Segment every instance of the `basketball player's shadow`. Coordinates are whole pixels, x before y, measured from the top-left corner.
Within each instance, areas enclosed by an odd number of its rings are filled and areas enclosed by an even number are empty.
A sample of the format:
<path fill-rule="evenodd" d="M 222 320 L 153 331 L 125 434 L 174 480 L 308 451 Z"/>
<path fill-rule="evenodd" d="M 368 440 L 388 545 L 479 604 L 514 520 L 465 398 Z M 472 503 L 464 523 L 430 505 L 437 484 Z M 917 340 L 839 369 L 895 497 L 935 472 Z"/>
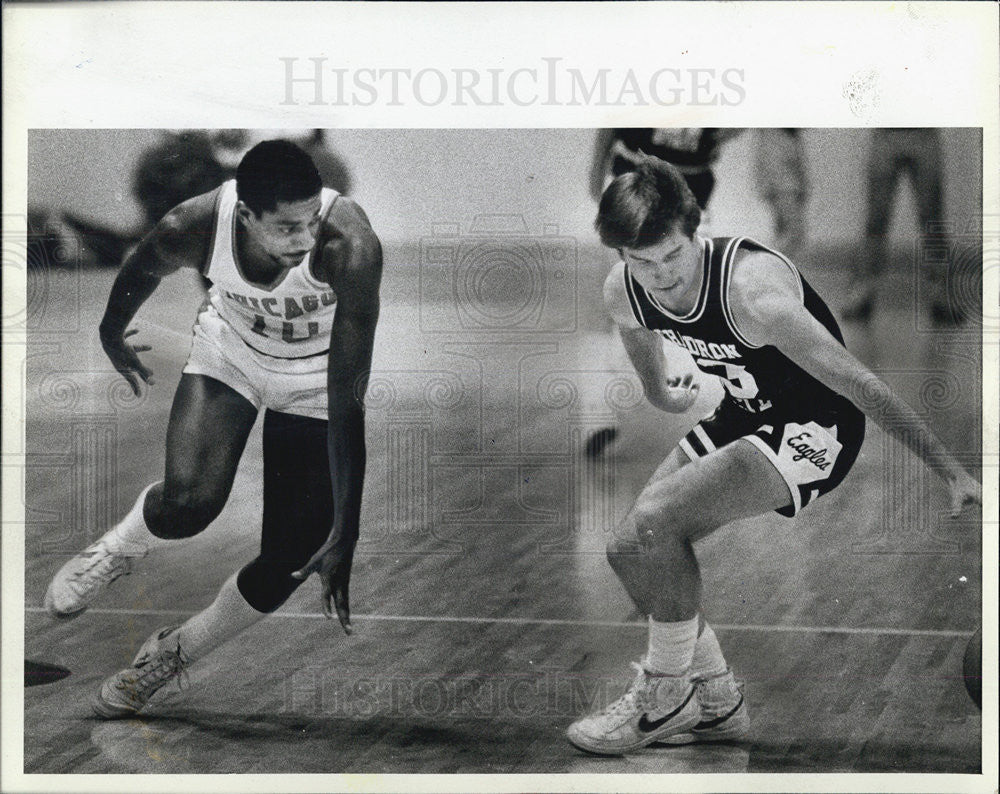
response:
<path fill-rule="evenodd" d="M 789 772 L 934 772 L 972 774 L 981 772 L 980 758 L 956 752 L 956 748 L 942 743 L 881 739 L 785 737 L 708 745 L 656 746 L 622 759 L 601 758 L 580 753 L 562 742 L 560 728 L 549 721 L 525 721 L 469 718 L 432 718 L 403 714 L 378 714 L 364 717 L 328 716 L 300 713 L 244 713 L 183 709 L 112 721 L 93 720 L 90 741 L 102 756 L 101 771 L 125 771 L 133 773 L 401 773 L 430 772 L 511 773 L 533 771 L 542 763 L 550 770 L 599 772 L 736 771 L 750 773 Z"/>
<path fill-rule="evenodd" d="M 100 721 L 92 730 L 91 741 L 113 765 L 132 772 L 249 773 L 288 772 L 316 773 L 377 772 L 511 772 L 529 745 L 551 733 L 551 728 L 523 722 L 462 718 L 437 718 L 391 713 L 368 716 L 331 716 L 297 713 L 237 713 L 180 708 L 124 720 Z"/>
<path fill-rule="evenodd" d="M 801 738 L 772 741 L 755 741 L 746 745 L 749 757 L 747 773 L 793 772 L 810 773 L 830 773 L 853 772 L 858 773 L 921 772 L 965 774 L 981 773 L 981 759 L 968 757 L 957 751 L 956 747 L 941 743 L 883 739 L 858 740 L 845 737 L 841 738 L 823 739 Z"/>

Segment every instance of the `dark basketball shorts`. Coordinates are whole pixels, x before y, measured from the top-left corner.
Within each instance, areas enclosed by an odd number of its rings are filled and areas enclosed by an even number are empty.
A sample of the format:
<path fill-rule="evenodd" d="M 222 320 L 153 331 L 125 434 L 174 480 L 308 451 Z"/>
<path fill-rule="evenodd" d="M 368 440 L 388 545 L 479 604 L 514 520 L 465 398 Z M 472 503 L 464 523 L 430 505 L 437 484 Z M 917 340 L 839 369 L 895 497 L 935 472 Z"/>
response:
<path fill-rule="evenodd" d="M 865 429 L 864 415 L 852 406 L 846 410 L 816 411 L 810 415 L 797 414 L 795 418 L 772 411 L 755 414 L 745 411 L 728 399 L 724 399 L 713 413 L 698 423 L 678 444 L 692 461 L 741 438 L 745 439 L 765 455 L 786 482 L 793 504 L 775 511 L 784 516 L 793 516 L 809 503 L 832 490 L 842 482 L 856 459 L 864 439 Z"/>

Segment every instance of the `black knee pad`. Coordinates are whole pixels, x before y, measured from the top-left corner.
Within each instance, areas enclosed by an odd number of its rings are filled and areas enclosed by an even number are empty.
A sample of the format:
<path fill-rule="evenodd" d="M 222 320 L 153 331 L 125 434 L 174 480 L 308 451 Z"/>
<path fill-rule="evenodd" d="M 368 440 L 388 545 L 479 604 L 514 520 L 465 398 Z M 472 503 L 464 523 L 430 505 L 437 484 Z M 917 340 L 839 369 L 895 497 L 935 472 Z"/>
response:
<path fill-rule="evenodd" d="M 168 522 L 161 526 L 154 527 L 149 525 L 150 533 L 156 537 L 163 540 L 179 540 L 193 537 L 201 531 L 200 529 L 196 530 L 177 523 Z"/>
<path fill-rule="evenodd" d="M 144 520 L 153 535 L 162 539 L 181 539 L 192 537 L 205 529 L 219 514 L 224 506 L 224 502 L 199 497 L 194 487 L 182 489 L 178 494 L 168 497 L 165 493 L 162 483 L 158 488 L 159 505 L 155 514 L 156 520 L 144 509 Z"/>
<path fill-rule="evenodd" d="M 238 589 L 250 606 L 262 613 L 271 613 L 280 607 L 303 582 L 292 577 L 291 573 L 301 567 L 278 563 L 258 557 L 239 572 L 237 579 Z"/>
<path fill-rule="evenodd" d="M 302 567 L 328 538 L 333 522 L 333 496 L 327 448 L 327 425 L 325 421 L 270 411 L 265 414 L 263 433 L 264 481 L 263 500 L 263 517 L 260 556 L 241 571 L 238 581 L 241 593 L 254 608 L 264 612 L 271 612 L 283 603 L 301 583 L 289 574 Z"/>

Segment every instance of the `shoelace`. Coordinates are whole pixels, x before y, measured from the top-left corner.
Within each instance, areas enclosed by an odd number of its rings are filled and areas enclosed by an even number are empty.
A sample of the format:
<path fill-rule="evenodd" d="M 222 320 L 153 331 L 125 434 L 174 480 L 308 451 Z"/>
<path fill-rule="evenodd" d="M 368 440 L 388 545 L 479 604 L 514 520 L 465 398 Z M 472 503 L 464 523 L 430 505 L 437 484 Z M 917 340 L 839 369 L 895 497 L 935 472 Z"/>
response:
<path fill-rule="evenodd" d="M 128 557 L 115 555 L 102 546 L 87 554 L 91 560 L 87 566 L 79 571 L 75 572 L 69 581 L 69 585 L 76 595 L 82 595 L 99 585 L 105 585 L 130 572 L 131 565 Z"/>
<path fill-rule="evenodd" d="M 188 683 L 187 663 L 178 645 L 177 650 L 163 649 L 145 661 L 136 666 L 140 671 L 139 675 L 130 681 L 122 681 L 117 684 L 117 688 L 123 691 L 131 690 L 137 694 L 141 691 L 148 691 L 150 695 L 171 679 L 176 678 L 179 690 L 183 690 Z"/>
<path fill-rule="evenodd" d="M 636 678 L 625 693 L 619 698 L 607 706 L 601 713 L 605 715 L 617 715 L 630 713 L 636 710 L 637 705 L 646 700 L 648 693 L 642 690 L 648 689 L 646 682 L 647 676 L 641 664 L 634 662 L 630 662 L 630 666 L 636 671 Z"/>

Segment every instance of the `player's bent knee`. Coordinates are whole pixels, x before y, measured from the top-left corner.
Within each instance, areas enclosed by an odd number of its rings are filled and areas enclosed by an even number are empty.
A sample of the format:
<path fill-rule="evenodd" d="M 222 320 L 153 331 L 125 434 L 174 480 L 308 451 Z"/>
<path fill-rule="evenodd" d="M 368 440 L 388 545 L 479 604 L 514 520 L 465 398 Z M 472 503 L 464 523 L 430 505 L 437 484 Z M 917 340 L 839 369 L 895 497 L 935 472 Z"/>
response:
<path fill-rule="evenodd" d="M 623 541 L 634 549 L 637 545 L 644 549 L 654 552 L 663 547 L 670 547 L 677 542 L 682 542 L 695 536 L 701 530 L 689 511 L 679 504 L 673 504 L 670 500 L 646 498 L 640 495 L 622 528 L 628 530 L 628 536 L 622 534 Z"/>
<path fill-rule="evenodd" d="M 639 548 L 634 544 L 628 545 L 616 540 L 608 543 L 606 547 L 606 558 L 612 569 L 617 572 L 627 565 L 630 559 L 635 559 L 640 552 Z"/>
<path fill-rule="evenodd" d="M 210 495 L 200 494 L 190 490 L 182 490 L 169 493 L 165 490 L 161 501 L 160 520 L 157 527 L 149 527 L 158 537 L 174 539 L 190 537 L 202 532 L 221 512 L 226 500 Z"/>
<path fill-rule="evenodd" d="M 631 520 L 637 540 L 648 543 L 654 537 L 667 528 L 668 523 L 663 519 L 663 515 L 670 509 L 661 503 L 655 503 L 650 499 L 640 496 L 630 512 Z"/>
<path fill-rule="evenodd" d="M 685 536 L 682 513 L 678 510 L 674 510 L 670 505 L 661 501 L 654 503 L 650 500 L 641 497 L 631 511 L 631 519 L 634 529 L 635 541 L 645 546 L 654 546 L 662 542 Z"/>
<path fill-rule="evenodd" d="M 643 558 L 649 549 L 649 545 L 640 543 L 633 531 L 634 526 L 626 519 L 626 524 L 621 527 L 619 533 L 608 542 L 605 549 L 606 557 L 613 570 L 618 571 Z"/>
<path fill-rule="evenodd" d="M 291 573 L 300 567 L 271 561 L 258 557 L 239 572 L 237 579 L 238 589 L 250 606 L 262 613 L 270 613 L 278 609 L 303 582 L 292 577 Z"/>

